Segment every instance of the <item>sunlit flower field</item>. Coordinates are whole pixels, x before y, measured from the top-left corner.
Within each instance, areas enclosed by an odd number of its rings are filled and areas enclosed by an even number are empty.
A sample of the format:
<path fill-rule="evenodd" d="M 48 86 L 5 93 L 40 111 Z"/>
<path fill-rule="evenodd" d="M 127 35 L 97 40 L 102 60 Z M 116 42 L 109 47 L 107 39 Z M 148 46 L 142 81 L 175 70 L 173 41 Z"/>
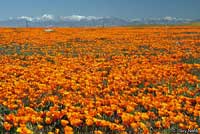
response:
<path fill-rule="evenodd" d="M 0 28 L 0 134 L 7 134 L 99 134 L 107 134 L 160 133 L 171 133 L 185 130 L 200 133 L 200 28 L 193 26 L 163 26 L 157 27 L 121 27 L 99 28 L 52 28 L 51 30 L 43 28 Z"/>

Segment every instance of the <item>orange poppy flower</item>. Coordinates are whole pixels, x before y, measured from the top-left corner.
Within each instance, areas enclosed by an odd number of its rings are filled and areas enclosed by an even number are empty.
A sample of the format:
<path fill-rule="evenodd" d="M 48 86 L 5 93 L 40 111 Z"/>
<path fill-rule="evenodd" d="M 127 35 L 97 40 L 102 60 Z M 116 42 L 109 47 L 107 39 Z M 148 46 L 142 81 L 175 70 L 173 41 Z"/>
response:
<path fill-rule="evenodd" d="M 9 131 L 11 129 L 12 125 L 7 122 L 4 122 L 3 127 L 4 125 L 5 130 Z"/>

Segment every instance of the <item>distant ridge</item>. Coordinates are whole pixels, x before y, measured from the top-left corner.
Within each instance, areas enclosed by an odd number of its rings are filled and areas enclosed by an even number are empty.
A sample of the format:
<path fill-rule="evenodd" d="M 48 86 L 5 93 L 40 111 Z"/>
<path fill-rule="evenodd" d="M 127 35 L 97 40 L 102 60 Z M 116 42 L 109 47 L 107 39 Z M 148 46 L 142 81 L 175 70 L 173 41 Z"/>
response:
<path fill-rule="evenodd" d="M 146 25 L 153 24 L 184 24 L 196 22 L 200 22 L 200 19 L 195 20 L 178 18 L 168 16 L 161 18 L 153 18 L 133 19 L 125 19 L 114 17 L 106 17 L 86 16 L 75 15 L 69 16 L 55 16 L 47 14 L 45 14 L 39 17 L 19 16 L 21 17 L 10 18 L 6 20 L 0 21 L 0 26 L 3 27 L 28 27 L 26 26 L 33 27 L 50 27 L 48 26 L 57 27 L 81 27 L 100 26 L 120 26 L 137 25 L 141 25 L 148 24 Z"/>

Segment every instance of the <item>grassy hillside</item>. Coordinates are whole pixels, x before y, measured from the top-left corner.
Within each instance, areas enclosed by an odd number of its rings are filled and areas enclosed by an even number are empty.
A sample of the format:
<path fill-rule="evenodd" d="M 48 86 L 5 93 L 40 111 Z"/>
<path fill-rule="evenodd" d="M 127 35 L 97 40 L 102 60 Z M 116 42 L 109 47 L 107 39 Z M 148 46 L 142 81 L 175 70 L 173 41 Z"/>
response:
<path fill-rule="evenodd" d="M 193 26 L 200 26 L 200 22 L 191 22 L 193 23 L 189 23 L 188 25 Z"/>

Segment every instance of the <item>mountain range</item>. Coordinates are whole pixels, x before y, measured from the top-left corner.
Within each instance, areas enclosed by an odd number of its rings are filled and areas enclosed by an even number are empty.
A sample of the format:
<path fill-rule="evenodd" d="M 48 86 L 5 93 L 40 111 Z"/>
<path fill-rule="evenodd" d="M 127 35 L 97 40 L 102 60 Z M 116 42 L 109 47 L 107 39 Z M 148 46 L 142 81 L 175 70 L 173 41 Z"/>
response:
<path fill-rule="evenodd" d="M 95 26 L 122 26 L 133 25 L 152 24 L 175 24 L 188 23 L 193 22 L 200 21 L 200 19 L 192 20 L 194 19 L 187 19 L 171 17 L 169 16 L 161 18 L 155 18 L 129 19 L 125 19 L 114 17 L 108 17 L 110 16 L 105 17 L 87 16 L 74 15 L 70 16 L 55 16 L 47 14 L 43 14 L 45 15 L 43 15 L 39 17 L 19 16 L 21 17 L 8 18 L 10 19 L 0 21 L 0 26 L 3 27 L 76 27 Z"/>

